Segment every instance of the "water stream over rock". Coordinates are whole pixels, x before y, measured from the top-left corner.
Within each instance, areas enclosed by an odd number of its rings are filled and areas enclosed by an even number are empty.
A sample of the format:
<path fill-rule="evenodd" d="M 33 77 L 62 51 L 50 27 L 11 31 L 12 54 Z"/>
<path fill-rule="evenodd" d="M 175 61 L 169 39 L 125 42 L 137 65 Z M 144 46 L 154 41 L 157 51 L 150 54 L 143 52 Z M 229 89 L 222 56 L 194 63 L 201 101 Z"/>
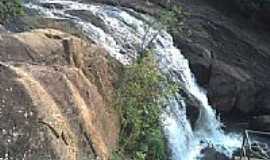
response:
<path fill-rule="evenodd" d="M 94 4 L 86 4 L 75 1 L 67 0 L 42 0 L 38 1 L 25 3 L 26 7 L 40 12 L 43 16 L 58 19 L 65 19 L 73 22 L 91 39 L 105 48 L 111 55 L 124 64 L 128 64 L 132 62 L 140 48 L 149 42 L 156 36 L 152 43 L 153 48 L 161 68 L 162 72 L 169 75 L 175 81 L 181 83 L 187 92 L 196 98 L 200 105 L 200 115 L 193 129 L 187 118 L 186 113 L 186 106 L 185 101 L 178 96 L 170 98 L 170 104 L 162 116 L 163 120 L 164 129 L 172 155 L 172 160 L 191 160 L 200 159 L 200 154 L 201 150 L 211 144 L 216 150 L 229 156 L 232 155 L 233 150 L 241 145 L 239 136 L 231 134 L 226 135 L 222 129 L 222 123 L 216 117 L 216 113 L 209 104 L 205 92 L 198 86 L 194 77 L 189 67 L 188 61 L 174 45 L 172 36 L 163 30 L 159 31 L 149 27 L 147 21 L 152 21 L 152 18 L 129 9 L 125 8 L 119 8 L 111 6 Z M 99 20 L 99 26 L 91 21 L 92 16 Z M 45 6 L 56 4 L 62 7 L 47 7 Z"/>

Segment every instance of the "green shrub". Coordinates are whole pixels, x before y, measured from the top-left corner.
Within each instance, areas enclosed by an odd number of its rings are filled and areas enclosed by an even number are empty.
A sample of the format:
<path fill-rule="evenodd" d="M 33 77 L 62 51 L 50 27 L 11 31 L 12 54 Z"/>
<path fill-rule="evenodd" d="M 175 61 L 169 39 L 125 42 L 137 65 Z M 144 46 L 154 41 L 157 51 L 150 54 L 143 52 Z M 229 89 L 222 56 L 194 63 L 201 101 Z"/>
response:
<path fill-rule="evenodd" d="M 130 159 L 139 160 L 162 160 L 166 159 L 166 153 L 165 138 L 162 131 L 162 127 L 160 123 L 160 116 L 162 112 L 162 107 L 166 105 L 168 96 L 173 95 L 177 90 L 176 85 L 168 80 L 160 71 L 153 55 L 152 52 L 149 51 L 135 63 L 126 67 L 118 91 L 118 97 L 119 101 L 118 105 L 121 116 L 121 123 L 122 127 L 121 130 L 120 151 L 114 155 L 114 159 L 123 159 L 124 155 L 128 155 Z"/>
<path fill-rule="evenodd" d="M 166 9 L 162 10 L 160 15 L 159 17 L 159 21 L 160 21 L 162 26 L 165 26 L 165 29 L 169 32 L 173 34 L 177 34 L 182 32 L 182 29 L 184 25 L 185 20 L 188 15 L 188 13 L 186 13 L 180 5 L 176 5 L 169 9 Z"/>
<path fill-rule="evenodd" d="M 185 19 L 189 14 L 183 10 L 183 9 L 180 5 L 176 5 L 170 8 L 165 8 L 161 10 L 159 16 L 155 19 L 148 21 L 144 27 L 146 32 L 143 37 L 142 40 L 142 44 L 139 49 L 139 53 L 144 53 L 147 49 L 151 48 L 152 43 L 157 37 L 162 30 L 165 30 L 174 35 L 181 34 L 183 33 Z M 150 32 L 152 28 L 153 29 L 157 30 L 156 31 L 155 33 Z M 149 37 L 151 38 L 149 41 Z"/>
<path fill-rule="evenodd" d="M 19 0 L 0 0 L 0 23 L 2 23 L 2 24 L 6 22 L 10 18 L 14 16 L 22 15 L 23 13 L 23 8 L 21 4 L 21 1 Z"/>

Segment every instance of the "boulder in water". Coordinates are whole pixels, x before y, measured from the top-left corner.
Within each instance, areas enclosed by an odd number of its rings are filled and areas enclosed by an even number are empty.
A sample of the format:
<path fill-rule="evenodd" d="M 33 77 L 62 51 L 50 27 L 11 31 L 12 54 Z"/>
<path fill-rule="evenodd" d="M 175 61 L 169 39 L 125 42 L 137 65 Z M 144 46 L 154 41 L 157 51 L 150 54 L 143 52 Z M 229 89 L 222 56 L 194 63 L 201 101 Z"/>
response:
<path fill-rule="evenodd" d="M 58 3 L 42 3 L 42 6 L 49 9 L 63 9 L 64 8 L 63 5 L 62 5 Z"/>
<path fill-rule="evenodd" d="M 230 158 L 221 153 L 220 153 L 213 148 L 207 148 L 202 151 L 203 157 L 202 159 L 205 160 L 230 160 Z"/>

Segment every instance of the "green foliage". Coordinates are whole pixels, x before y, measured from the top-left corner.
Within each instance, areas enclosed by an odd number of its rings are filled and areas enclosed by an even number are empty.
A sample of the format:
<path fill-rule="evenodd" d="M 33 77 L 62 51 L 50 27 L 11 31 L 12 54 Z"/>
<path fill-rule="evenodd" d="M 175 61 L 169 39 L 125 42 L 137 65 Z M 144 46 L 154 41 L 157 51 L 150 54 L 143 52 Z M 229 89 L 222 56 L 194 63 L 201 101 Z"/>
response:
<path fill-rule="evenodd" d="M 121 132 L 121 140 L 120 145 L 122 149 L 114 156 L 115 160 L 121 159 L 122 154 L 129 155 L 131 159 L 138 160 L 162 160 L 166 159 L 166 151 L 165 140 L 160 123 L 160 116 L 162 112 L 162 107 L 166 104 L 168 96 L 173 95 L 177 90 L 176 85 L 172 82 L 168 81 L 166 77 L 160 71 L 153 55 L 152 52 L 149 51 L 135 63 L 126 68 L 118 90 L 119 104 L 119 109 L 121 116 L 121 123 L 122 127 Z"/>
<path fill-rule="evenodd" d="M 164 27 L 171 33 L 175 34 L 183 32 L 182 31 L 182 30 L 184 23 L 185 19 L 188 15 L 183 9 L 180 5 L 174 5 L 170 10 L 166 9 L 164 9 L 161 13 L 159 17 L 159 20 Z"/>
<path fill-rule="evenodd" d="M 0 23 L 4 23 L 11 17 L 21 15 L 23 14 L 23 8 L 21 4 L 21 1 L 19 0 L 0 0 Z"/>
<path fill-rule="evenodd" d="M 188 15 L 182 8 L 180 5 L 176 5 L 171 8 L 162 10 L 158 18 L 152 21 L 148 21 L 147 25 L 144 26 L 146 32 L 142 39 L 142 45 L 140 46 L 139 53 L 144 53 L 146 49 L 149 49 L 152 43 L 157 37 L 162 30 L 166 30 L 172 34 L 177 34 L 182 33 L 184 25 L 185 19 Z M 151 32 L 151 28 L 157 31 L 155 33 Z M 150 36 L 150 40 L 149 38 Z"/>

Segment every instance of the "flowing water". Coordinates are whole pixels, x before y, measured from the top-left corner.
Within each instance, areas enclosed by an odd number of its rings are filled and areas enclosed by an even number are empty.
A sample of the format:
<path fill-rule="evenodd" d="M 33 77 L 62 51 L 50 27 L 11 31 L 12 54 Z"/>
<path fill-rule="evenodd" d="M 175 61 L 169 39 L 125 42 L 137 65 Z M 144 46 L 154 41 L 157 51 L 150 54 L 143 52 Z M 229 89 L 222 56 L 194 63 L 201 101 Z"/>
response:
<path fill-rule="evenodd" d="M 201 159 L 200 151 L 208 145 L 212 145 L 218 151 L 230 156 L 235 149 L 241 146 L 240 137 L 232 134 L 226 135 L 222 129 L 222 123 L 216 117 L 215 112 L 209 104 L 207 97 L 203 90 L 198 86 L 189 66 L 188 60 L 182 55 L 180 50 L 174 47 L 172 36 L 165 31 L 149 25 L 153 20 L 151 17 L 137 13 L 130 9 L 97 4 L 85 4 L 80 2 L 68 0 L 35 0 L 37 1 L 25 3 L 26 7 L 36 10 L 42 15 L 46 17 L 58 19 L 65 19 L 74 23 L 90 38 L 98 44 L 102 46 L 115 58 L 125 65 L 131 63 L 139 50 L 144 47 L 150 42 L 153 47 L 161 69 L 165 74 L 170 76 L 173 80 L 182 84 L 189 94 L 193 95 L 200 104 L 200 114 L 194 128 L 191 127 L 186 115 L 186 105 L 184 100 L 179 96 L 171 97 L 169 105 L 162 115 L 164 129 L 169 145 L 172 154 L 171 155 L 173 160 L 192 160 Z M 44 7 L 44 3 L 62 4 L 62 7 L 48 8 Z M 93 16 L 99 20 L 99 24 L 94 23 L 88 18 Z"/>

